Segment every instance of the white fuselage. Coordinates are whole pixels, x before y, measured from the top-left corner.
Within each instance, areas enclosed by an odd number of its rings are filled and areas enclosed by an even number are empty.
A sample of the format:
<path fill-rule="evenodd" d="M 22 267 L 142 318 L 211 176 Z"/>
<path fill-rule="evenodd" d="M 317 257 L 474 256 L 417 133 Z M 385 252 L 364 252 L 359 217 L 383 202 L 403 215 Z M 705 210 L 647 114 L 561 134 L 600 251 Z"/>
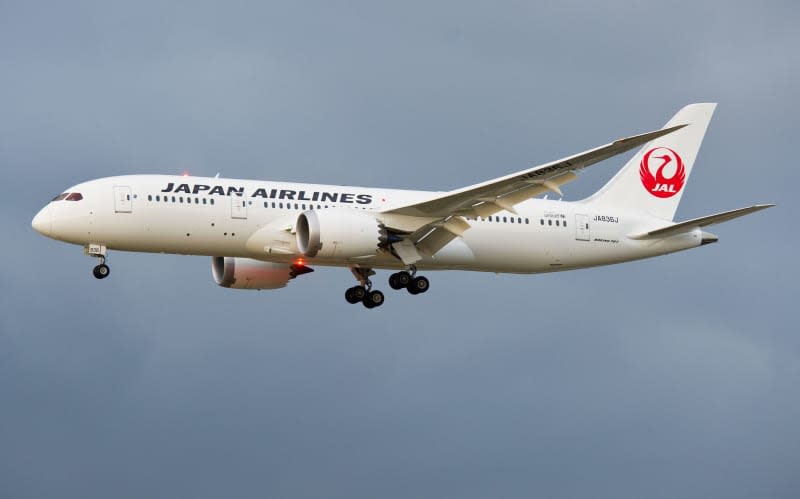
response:
<path fill-rule="evenodd" d="M 299 254 L 293 231 L 298 215 L 307 210 L 350 209 L 373 214 L 380 220 L 380 213 L 392 207 L 425 200 L 442 193 L 405 190 L 162 175 L 134 175 L 98 179 L 71 187 L 67 192 L 82 194 L 79 201 L 60 200 L 51 202 L 34 219 L 34 227 L 48 237 L 79 245 L 99 244 L 115 250 L 240 257 L 276 262 L 292 262 Z M 635 240 L 627 237 L 671 222 L 636 213 L 623 212 L 588 200 L 575 202 L 531 199 L 515 205 L 516 214 L 503 211 L 489 217 L 466 218 L 469 228 L 432 256 L 425 255 L 416 265 L 420 269 L 444 270 L 451 269 L 511 273 L 540 273 L 588 267 L 645 258 L 699 246 L 703 236 L 699 229 L 663 239 Z M 388 251 L 378 250 L 373 256 L 365 258 L 306 258 L 307 265 L 339 266 L 400 269 L 406 266 Z"/>

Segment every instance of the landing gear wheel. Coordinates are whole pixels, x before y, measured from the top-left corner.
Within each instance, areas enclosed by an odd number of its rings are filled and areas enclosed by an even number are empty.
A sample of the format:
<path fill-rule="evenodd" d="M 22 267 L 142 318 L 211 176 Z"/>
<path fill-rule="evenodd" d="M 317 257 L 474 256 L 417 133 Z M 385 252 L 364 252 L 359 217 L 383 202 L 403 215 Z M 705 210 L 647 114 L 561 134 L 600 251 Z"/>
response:
<path fill-rule="evenodd" d="M 411 280 L 411 276 L 407 271 L 402 271 L 390 275 L 389 280 L 389 284 L 391 288 L 397 290 L 401 289 L 406 288 Z"/>
<path fill-rule="evenodd" d="M 429 288 L 429 282 L 427 278 L 423 276 L 418 276 L 413 278 L 412 278 L 408 284 L 407 289 L 410 294 L 414 295 L 426 292 Z"/>
<path fill-rule="evenodd" d="M 348 288 L 345 293 L 345 298 L 348 303 L 353 304 L 360 302 L 364 299 L 367 294 L 366 289 L 362 286 L 353 286 L 355 287 Z"/>
<path fill-rule="evenodd" d="M 384 300 L 384 296 L 382 292 L 377 290 L 367 292 L 363 299 L 363 303 L 365 307 L 369 309 L 377 307 L 383 304 Z"/>
<path fill-rule="evenodd" d="M 110 269 L 107 265 L 103 263 L 98 265 L 94 267 L 93 272 L 94 277 L 98 279 L 103 279 L 107 277 L 110 273 Z"/>

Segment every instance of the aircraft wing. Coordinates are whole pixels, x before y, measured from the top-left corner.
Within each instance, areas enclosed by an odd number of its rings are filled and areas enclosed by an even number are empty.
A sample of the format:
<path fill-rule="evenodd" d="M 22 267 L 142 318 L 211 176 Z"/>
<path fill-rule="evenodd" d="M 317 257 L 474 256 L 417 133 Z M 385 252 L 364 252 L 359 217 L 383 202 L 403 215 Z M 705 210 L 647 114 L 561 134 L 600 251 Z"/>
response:
<path fill-rule="evenodd" d="M 559 186 L 577 178 L 573 172 L 643 145 L 650 141 L 682 128 L 687 125 L 680 125 L 629 137 L 564 158 L 505 176 L 444 193 L 425 201 L 387 209 L 383 213 L 389 214 L 422 217 L 432 217 L 441 219 L 453 216 L 486 216 L 504 210 L 514 213 L 514 205 L 548 191 L 562 195 Z"/>
<path fill-rule="evenodd" d="M 387 228 L 395 230 L 402 240 L 392 245 L 392 252 L 407 265 L 412 264 L 426 255 L 433 256 L 448 243 L 462 234 L 470 225 L 463 217 L 485 217 L 504 210 L 516 214 L 514 206 L 526 200 L 549 191 L 561 194 L 560 186 L 575 179 L 575 171 L 636 148 L 686 126 L 683 124 L 659 130 L 625 138 L 549 163 L 463 188 L 435 195 L 429 199 L 420 202 L 389 208 L 381 212 L 383 222 Z M 421 226 L 416 225 L 410 230 L 404 226 L 410 218 L 427 220 Z"/>

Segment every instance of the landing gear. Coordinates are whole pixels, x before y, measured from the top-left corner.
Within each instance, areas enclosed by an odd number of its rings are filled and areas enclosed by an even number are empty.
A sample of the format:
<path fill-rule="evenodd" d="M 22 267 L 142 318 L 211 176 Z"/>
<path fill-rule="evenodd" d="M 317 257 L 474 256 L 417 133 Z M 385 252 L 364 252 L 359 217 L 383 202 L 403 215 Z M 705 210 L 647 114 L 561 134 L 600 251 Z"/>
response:
<path fill-rule="evenodd" d="M 411 279 L 411 275 L 405 271 L 395 273 L 391 274 L 389 278 L 389 284 L 392 289 L 399 290 L 407 287 Z"/>
<path fill-rule="evenodd" d="M 412 295 L 420 294 L 426 292 L 429 288 L 429 280 L 423 276 L 416 276 L 416 267 L 411 266 L 411 272 L 403 271 L 392 274 L 389 278 L 390 287 L 396 290 L 405 288 Z"/>
<path fill-rule="evenodd" d="M 99 258 L 100 263 L 93 268 L 93 274 L 96 279 L 104 279 L 110 275 L 110 269 L 106 262 L 106 246 L 102 244 L 89 244 L 85 246 L 84 251 L 86 255 Z"/>
<path fill-rule="evenodd" d="M 372 281 L 368 278 L 376 273 L 372 269 L 356 267 L 352 267 L 351 271 L 360 284 L 347 289 L 345 292 L 345 298 L 348 303 L 353 304 L 361 302 L 365 307 L 369 309 L 381 306 L 384 302 L 385 298 L 383 292 L 376 290 L 372 290 Z M 412 295 L 420 294 L 426 292 L 429 288 L 429 281 L 425 276 L 416 276 L 416 269 L 413 265 L 409 267 L 409 271 L 402 271 L 391 274 L 389 278 L 389 284 L 391 288 L 396 290 L 405 289 Z"/>
<path fill-rule="evenodd" d="M 369 309 L 377 307 L 383 304 L 384 300 L 384 296 L 382 292 L 377 290 L 374 290 L 367 293 L 363 300 L 364 306 Z"/>
<path fill-rule="evenodd" d="M 371 309 L 382 305 L 384 301 L 384 296 L 382 292 L 377 290 L 372 290 L 372 281 L 368 278 L 376 273 L 372 269 L 356 267 L 352 267 L 351 271 L 356 278 L 361 284 L 347 289 L 345 293 L 345 298 L 348 303 L 353 304 L 361 302 L 365 308 Z"/>
<path fill-rule="evenodd" d="M 345 298 L 348 303 L 353 304 L 357 303 L 363 300 L 367 294 L 366 287 L 358 285 L 347 289 L 345 293 Z"/>
<path fill-rule="evenodd" d="M 102 279 L 106 278 L 110 274 L 110 270 L 109 266 L 104 263 L 101 263 L 93 268 L 93 273 L 94 277 L 98 279 Z"/>
<path fill-rule="evenodd" d="M 407 287 L 408 292 L 413 295 L 420 294 L 426 292 L 429 288 L 429 281 L 426 277 L 422 276 L 418 276 L 413 278 L 412 278 Z"/>

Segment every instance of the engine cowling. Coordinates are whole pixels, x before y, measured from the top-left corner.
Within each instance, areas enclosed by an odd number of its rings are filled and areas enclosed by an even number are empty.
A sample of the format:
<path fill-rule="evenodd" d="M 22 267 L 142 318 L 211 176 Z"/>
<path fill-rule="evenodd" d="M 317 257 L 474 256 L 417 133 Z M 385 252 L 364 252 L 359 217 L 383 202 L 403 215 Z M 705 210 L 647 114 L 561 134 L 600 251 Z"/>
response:
<path fill-rule="evenodd" d="M 222 287 L 238 289 L 276 289 L 285 287 L 291 277 L 291 269 L 289 265 L 236 257 L 212 257 L 212 274 L 216 283 Z"/>
<path fill-rule="evenodd" d="M 345 209 L 308 210 L 299 215 L 296 224 L 296 238 L 299 251 L 309 257 L 328 257 L 351 258 L 374 256 L 380 247 L 382 229 L 379 222 L 370 214 L 359 211 Z"/>

